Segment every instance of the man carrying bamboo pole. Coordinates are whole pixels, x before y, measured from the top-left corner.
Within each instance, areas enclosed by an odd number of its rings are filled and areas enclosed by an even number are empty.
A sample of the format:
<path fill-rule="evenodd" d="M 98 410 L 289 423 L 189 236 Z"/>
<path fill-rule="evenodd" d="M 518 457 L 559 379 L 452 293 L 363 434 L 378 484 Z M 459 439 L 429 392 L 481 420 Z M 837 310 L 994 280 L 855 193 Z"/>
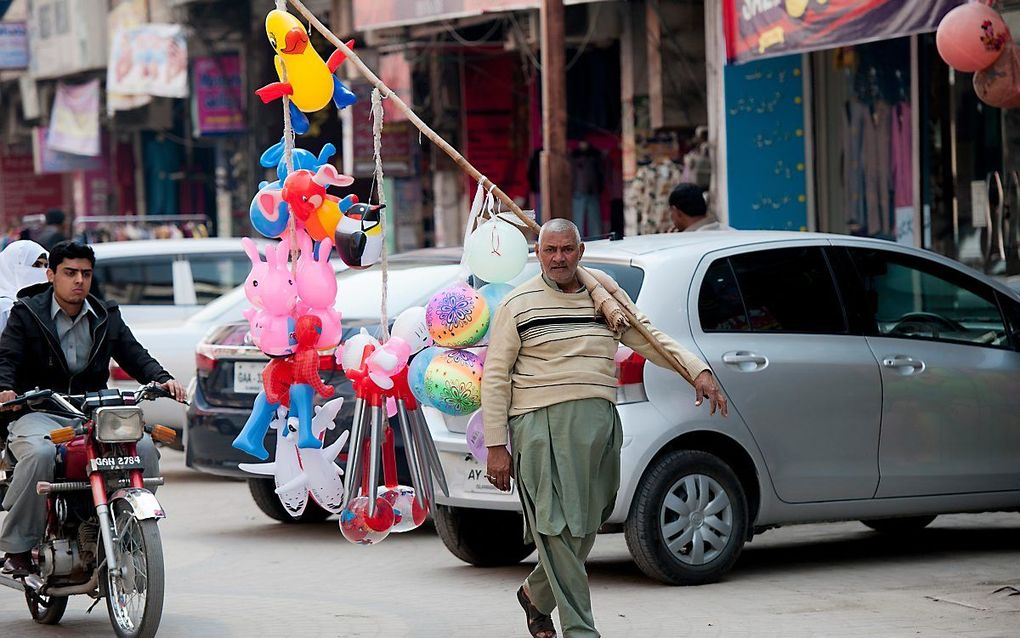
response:
<path fill-rule="evenodd" d="M 536 544 L 540 561 L 516 595 L 527 614 L 529 633 L 537 638 L 552 638 L 556 635 L 550 614 L 557 608 L 566 638 L 597 638 L 584 564 L 599 529 L 612 512 L 620 480 L 621 423 L 615 407 L 616 387 L 614 355 L 621 341 L 660 367 L 673 369 L 673 365 L 632 326 L 615 333 L 596 309 L 591 295 L 578 279 L 577 269 L 584 250 L 577 227 L 567 220 L 553 219 L 540 229 L 537 251 L 543 273 L 512 291 L 495 314 L 483 376 L 482 397 L 486 444 L 488 448 L 487 478 L 500 490 L 509 491 L 511 477 L 515 477 L 530 539 Z M 636 317 L 694 379 L 697 406 L 708 398 L 713 415 L 717 409 L 725 416 L 729 409 L 706 364 L 666 335 L 657 330 L 639 313 Z M 505 446 L 510 440 L 514 458 Z"/>

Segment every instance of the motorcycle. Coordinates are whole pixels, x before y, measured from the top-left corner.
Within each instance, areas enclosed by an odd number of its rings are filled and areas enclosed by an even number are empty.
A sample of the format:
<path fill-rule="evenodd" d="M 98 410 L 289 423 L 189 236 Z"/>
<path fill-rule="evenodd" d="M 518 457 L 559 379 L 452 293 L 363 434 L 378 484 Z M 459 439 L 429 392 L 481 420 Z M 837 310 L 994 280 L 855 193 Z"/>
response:
<path fill-rule="evenodd" d="M 168 427 L 144 424 L 140 402 L 171 396 L 161 387 L 151 382 L 133 391 L 110 389 L 82 395 L 65 395 L 49 390 L 36 389 L 19 396 L 1 406 L 19 405 L 28 409 L 66 418 L 71 425 L 51 431 L 50 438 L 57 448 L 58 459 L 53 482 L 38 482 L 36 492 L 47 496 L 47 519 L 45 536 L 31 552 L 36 571 L 23 579 L 0 575 L 0 584 L 24 591 L 30 613 L 37 623 L 52 625 L 61 621 L 70 595 L 87 595 L 95 600 L 89 611 L 104 598 L 116 635 L 121 638 L 148 638 L 156 634 L 162 613 L 164 593 L 164 559 L 157 521 L 166 515 L 149 488 L 163 484 L 163 477 L 143 477 L 142 460 L 135 447 L 146 431 L 156 443 L 171 444 L 177 433 Z M 7 449 L 0 464 L 0 492 L 6 491 L 14 458 Z"/>

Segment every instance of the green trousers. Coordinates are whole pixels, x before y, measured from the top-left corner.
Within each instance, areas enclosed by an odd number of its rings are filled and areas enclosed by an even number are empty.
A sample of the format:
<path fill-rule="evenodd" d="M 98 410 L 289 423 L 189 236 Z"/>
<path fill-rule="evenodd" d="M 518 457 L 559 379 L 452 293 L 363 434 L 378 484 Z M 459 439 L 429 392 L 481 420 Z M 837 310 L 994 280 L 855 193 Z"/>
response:
<path fill-rule="evenodd" d="M 517 487 L 526 521 L 526 537 L 537 545 L 539 562 L 526 581 L 533 605 L 546 614 L 558 609 L 565 638 L 589 638 L 601 636 L 595 628 L 585 562 L 594 544 L 596 533 L 612 512 L 620 480 L 620 451 L 622 443 L 622 431 L 615 405 L 603 399 L 585 399 L 561 403 L 510 419 L 510 430 Z"/>

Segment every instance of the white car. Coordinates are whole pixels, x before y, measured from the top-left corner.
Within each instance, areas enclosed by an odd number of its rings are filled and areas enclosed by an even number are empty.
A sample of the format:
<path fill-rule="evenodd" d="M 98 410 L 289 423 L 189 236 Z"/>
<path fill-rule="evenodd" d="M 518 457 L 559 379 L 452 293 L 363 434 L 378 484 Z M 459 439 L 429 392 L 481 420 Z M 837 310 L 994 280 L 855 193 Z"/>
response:
<path fill-rule="evenodd" d="M 619 409 L 623 427 L 621 485 L 606 531 L 623 531 L 636 564 L 650 577 L 671 584 L 699 584 L 719 579 L 735 563 L 746 540 L 768 528 L 799 523 L 856 519 L 884 534 L 916 532 L 944 513 L 1016 510 L 1020 501 L 1020 393 L 1020 296 L 1005 285 L 949 259 L 886 241 L 809 233 L 720 231 L 645 236 L 587 243 L 583 264 L 609 271 L 656 326 L 708 362 L 730 403 L 730 417 L 709 416 L 708 404 L 696 408 L 692 389 L 674 372 L 648 364 L 637 354 L 625 357 L 617 370 Z M 467 419 L 426 409 L 426 419 L 441 455 L 450 495 L 437 494 L 437 531 L 452 553 L 475 566 L 518 563 L 534 549 L 523 542 L 518 495 L 498 492 L 485 480 L 485 469 L 469 455 L 464 435 Z"/>
<path fill-rule="evenodd" d="M 96 257 L 95 275 L 93 290 L 104 298 L 118 302 L 126 324 L 133 329 L 145 323 L 167 323 L 180 321 L 200 310 L 203 306 L 243 283 L 250 269 L 251 264 L 238 238 L 211 238 L 205 239 L 140 240 L 92 244 Z"/>

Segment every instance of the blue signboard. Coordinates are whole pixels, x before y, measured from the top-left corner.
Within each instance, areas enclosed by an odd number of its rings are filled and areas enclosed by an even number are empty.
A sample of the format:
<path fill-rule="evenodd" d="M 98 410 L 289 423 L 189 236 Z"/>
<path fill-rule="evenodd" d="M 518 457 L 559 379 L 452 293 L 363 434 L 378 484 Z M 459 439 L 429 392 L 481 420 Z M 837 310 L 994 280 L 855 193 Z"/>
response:
<path fill-rule="evenodd" d="M 28 67 L 29 58 L 26 22 L 0 22 L 0 69 L 24 69 Z"/>
<path fill-rule="evenodd" d="M 792 55 L 725 67 L 726 146 L 728 185 L 728 223 L 736 229 L 807 230 L 806 167 L 802 55 Z"/>

